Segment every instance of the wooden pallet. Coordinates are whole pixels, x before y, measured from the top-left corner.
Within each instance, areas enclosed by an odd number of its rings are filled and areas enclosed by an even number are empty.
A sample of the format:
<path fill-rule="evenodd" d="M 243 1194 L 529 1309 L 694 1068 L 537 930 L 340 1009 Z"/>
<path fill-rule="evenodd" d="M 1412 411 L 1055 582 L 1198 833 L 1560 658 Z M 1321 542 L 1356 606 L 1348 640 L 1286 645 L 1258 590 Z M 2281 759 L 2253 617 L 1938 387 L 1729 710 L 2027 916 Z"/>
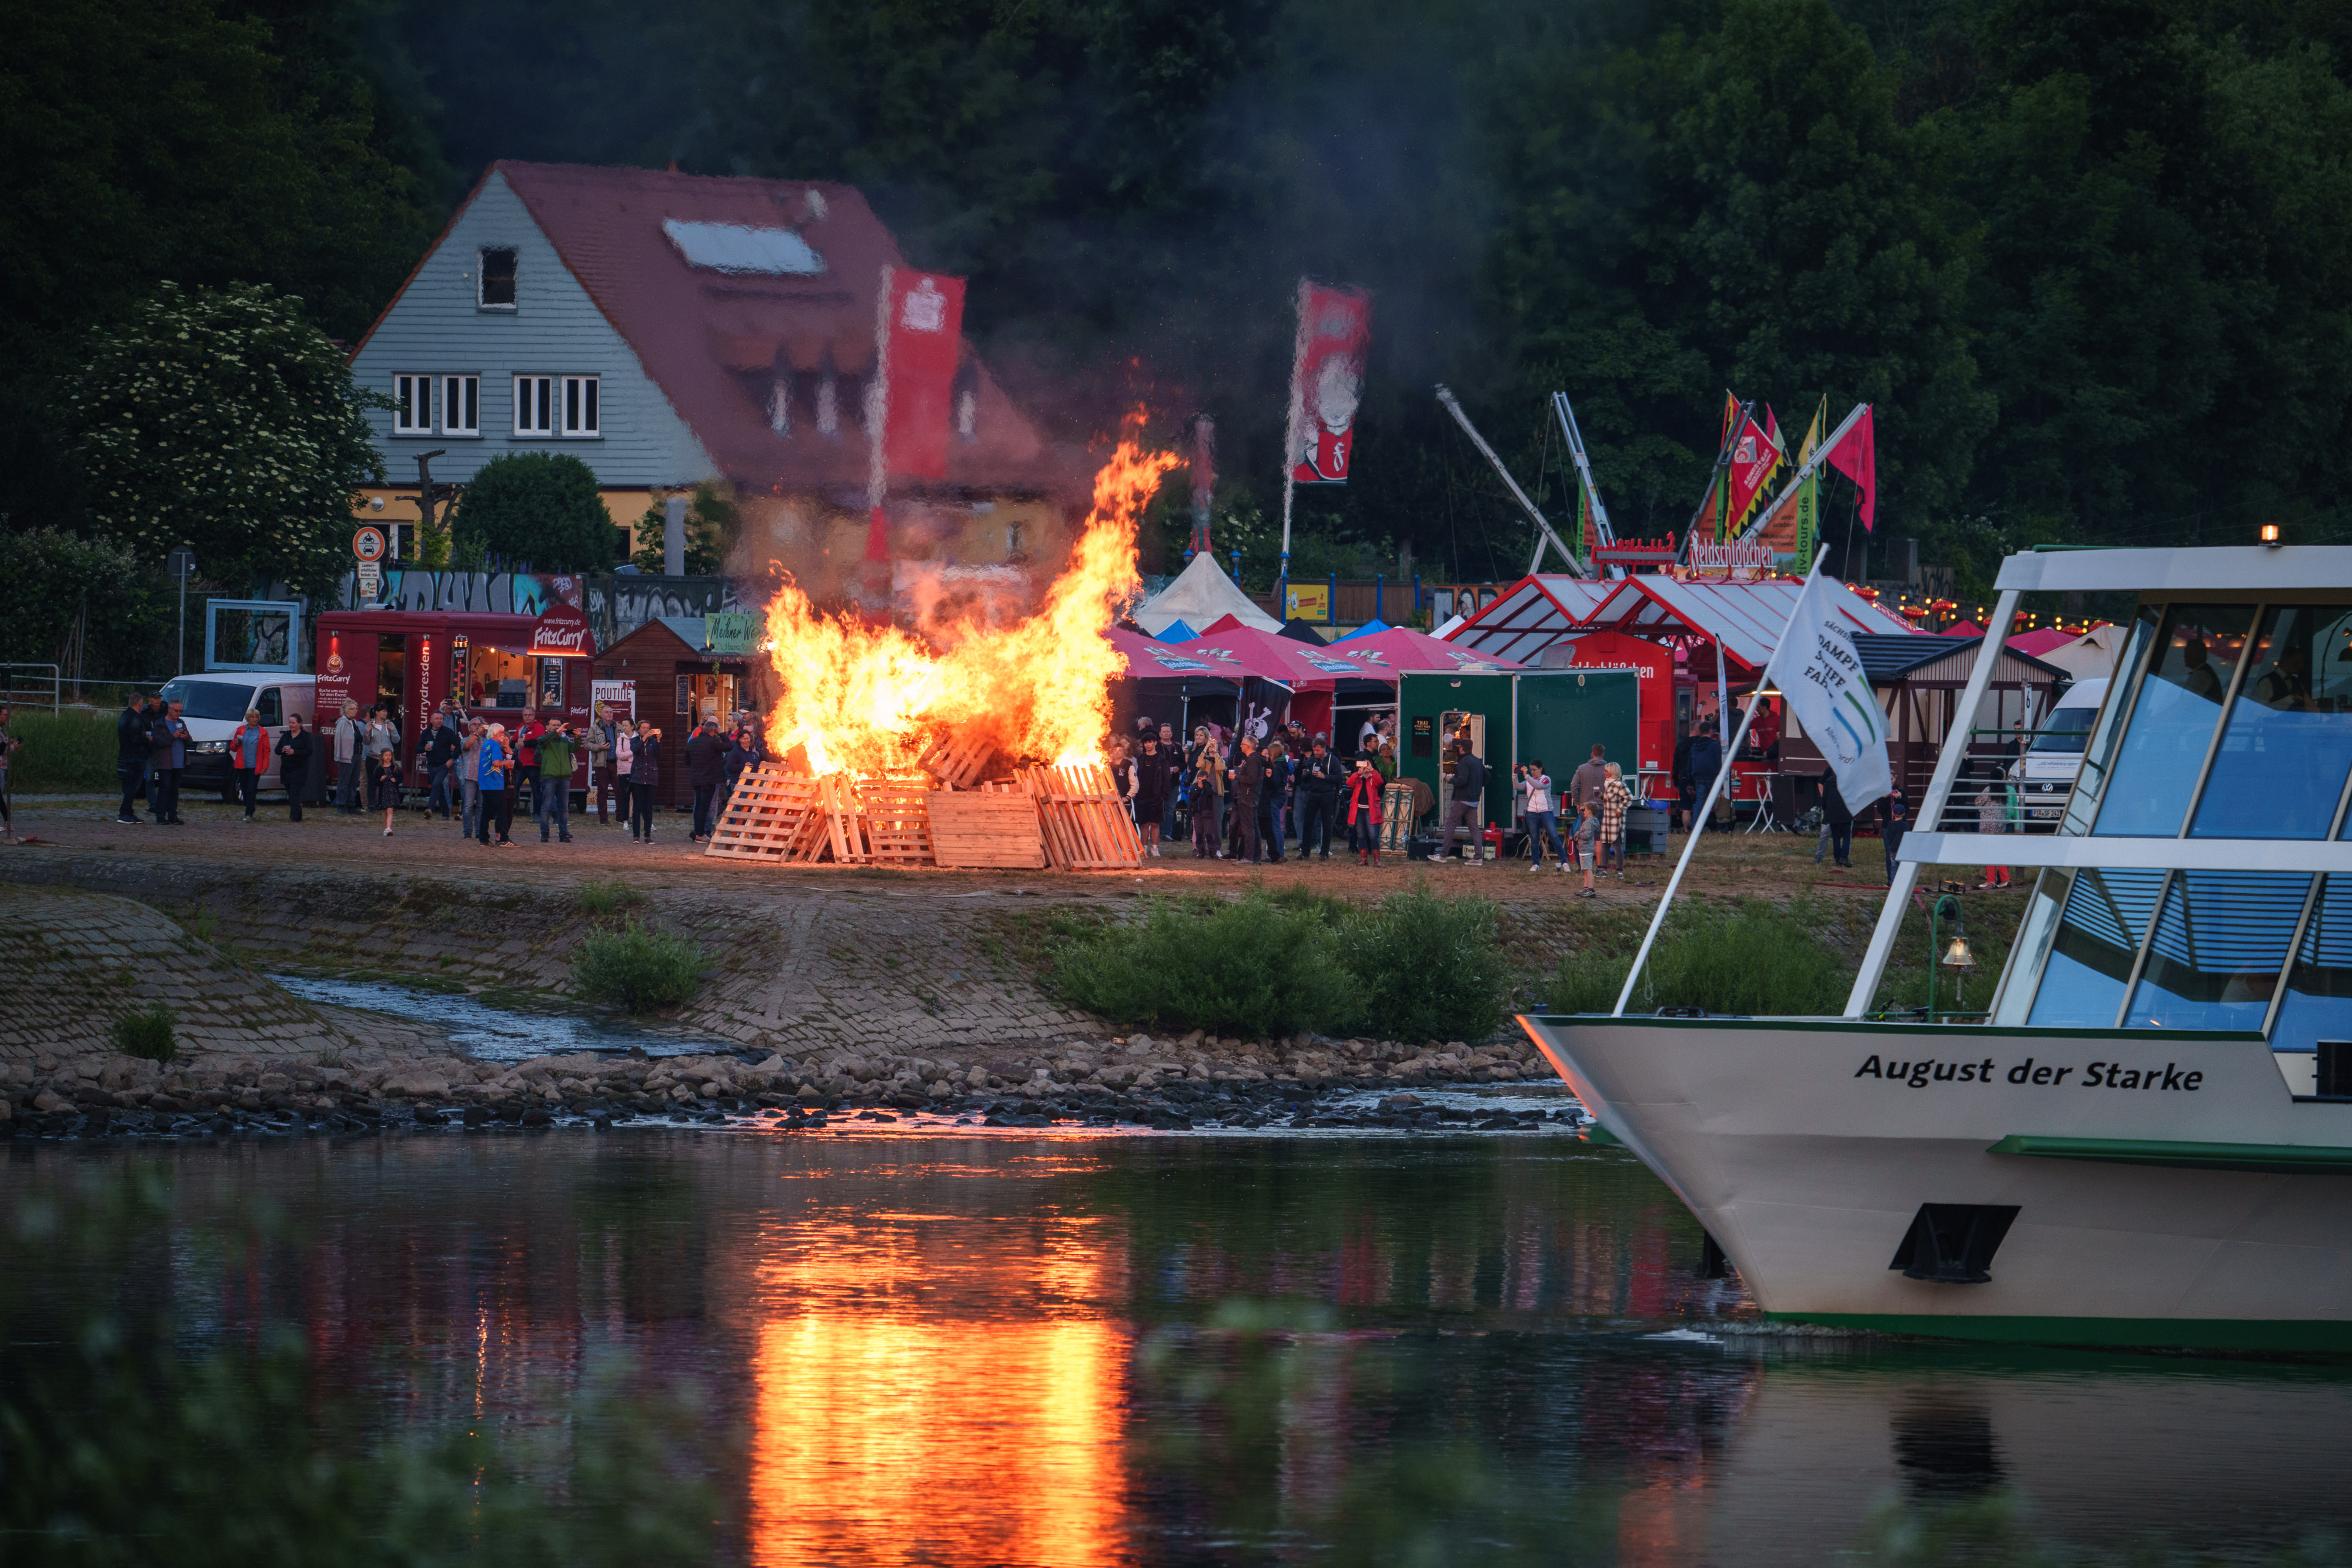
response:
<path fill-rule="evenodd" d="M 705 852 L 711 856 L 782 863 L 814 859 L 824 821 L 817 811 L 818 780 L 785 772 L 781 764 L 770 762 L 748 769 L 740 778 L 715 825 Z"/>
<path fill-rule="evenodd" d="M 917 766 L 951 789 L 968 789 L 977 784 L 998 752 L 993 740 L 969 734 L 956 734 L 944 737 L 931 746 L 919 759 Z"/>
<path fill-rule="evenodd" d="M 862 835 L 866 859 L 873 864 L 926 867 L 936 863 L 928 802 L 934 793 L 927 778 L 919 774 L 908 776 L 859 778 L 855 784 L 858 831 Z"/>
<path fill-rule="evenodd" d="M 1107 767 L 1087 765 L 1028 768 L 1018 772 L 1023 787 L 1037 802 L 1048 864 L 1058 870 L 1119 869 L 1141 864 L 1140 838 Z"/>
<path fill-rule="evenodd" d="M 930 842 L 937 865 L 945 868 L 999 869 L 1041 869 L 1047 864 L 1036 800 L 1024 790 L 984 787 L 976 790 L 935 790 L 928 795 Z"/>

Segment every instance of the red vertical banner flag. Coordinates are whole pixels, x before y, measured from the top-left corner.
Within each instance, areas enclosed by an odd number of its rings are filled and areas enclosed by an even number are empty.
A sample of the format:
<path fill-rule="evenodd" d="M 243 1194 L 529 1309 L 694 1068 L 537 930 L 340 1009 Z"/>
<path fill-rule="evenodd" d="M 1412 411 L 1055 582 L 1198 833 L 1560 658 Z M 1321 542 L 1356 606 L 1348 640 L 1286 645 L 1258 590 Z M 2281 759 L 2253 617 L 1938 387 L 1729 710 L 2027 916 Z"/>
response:
<path fill-rule="evenodd" d="M 936 479 L 946 477 L 953 383 L 959 362 L 964 279 L 885 267 L 877 310 L 877 416 L 870 424 L 882 434 L 874 464 L 878 505 L 881 486 L 893 476 Z"/>
<path fill-rule="evenodd" d="M 1827 455 L 1828 464 L 1854 481 L 1860 491 L 1859 515 L 1866 531 L 1874 531 L 1875 471 L 1874 443 L 1874 408 L 1865 408 L 1859 421 Z"/>
<path fill-rule="evenodd" d="M 1345 484 L 1351 467 L 1354 423 L 1360 400 L 1369 338 L 1370 293 L 1360 288 L 1328 287 L 1301 280 L 1288 424 L 1289 478 L 1297 485 Z"/>
<path fill-rule="evenodd" d="M 1758 426 L 1750 414 L 1733 438 L 1726 480 L 1727 495 L 1720 538 L 1727 539 L 1736 537 L 1754 509 L 1770 478 L 1783 461 L 1783 454 L 1773 434 Z"/>

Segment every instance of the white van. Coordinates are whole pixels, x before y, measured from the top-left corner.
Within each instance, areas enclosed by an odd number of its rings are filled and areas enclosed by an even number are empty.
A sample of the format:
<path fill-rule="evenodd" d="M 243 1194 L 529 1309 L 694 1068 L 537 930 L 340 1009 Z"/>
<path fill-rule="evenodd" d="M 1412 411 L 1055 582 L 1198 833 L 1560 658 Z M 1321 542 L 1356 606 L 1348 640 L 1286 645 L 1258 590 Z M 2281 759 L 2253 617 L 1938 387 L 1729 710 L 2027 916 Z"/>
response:
<path fill-rule="evenodd" d="M 2018 778 L 2024 829 L 2029 831 L 2054 831 L 2063 819 L 2085 749 L 2091 728 L 2110 685 L 2108 677 L 2078 681 L 2063 695 L 2029 745 Z"/>
<path fill-rule="evenodd" d="M 230 740 L 248 709 L 256 709 L 270 733 L 259 789 L 282 789 L 274 745 L 289 715 L 299 715 L 307 729 L 314 727 L 315 676 L 224 672 L 185 674 L 165 684 L 159 694 L 165 702 L 180 701 L 193 744 L 182 781 L 183 791 L 191 795 L 206 789 L 217 790 L 225 800 L 235 798 L 236 781 L 228 752 Z"/>

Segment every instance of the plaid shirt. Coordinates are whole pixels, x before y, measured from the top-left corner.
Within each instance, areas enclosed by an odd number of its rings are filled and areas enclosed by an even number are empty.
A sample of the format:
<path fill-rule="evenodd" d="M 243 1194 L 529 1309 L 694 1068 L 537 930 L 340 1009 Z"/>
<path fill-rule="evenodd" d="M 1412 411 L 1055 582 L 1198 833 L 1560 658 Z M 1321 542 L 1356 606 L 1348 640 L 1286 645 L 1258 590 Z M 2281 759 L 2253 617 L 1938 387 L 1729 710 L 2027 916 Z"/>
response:
<path fill-rule="evenodd" d="M 1627 812 L 1632 803 L 1631 790 L 1622 779 L 1610 779 L 1604 782 L 1601 794 L 1600 835 L 1602 841 L 1613 841 L 1622 835 Z"/>

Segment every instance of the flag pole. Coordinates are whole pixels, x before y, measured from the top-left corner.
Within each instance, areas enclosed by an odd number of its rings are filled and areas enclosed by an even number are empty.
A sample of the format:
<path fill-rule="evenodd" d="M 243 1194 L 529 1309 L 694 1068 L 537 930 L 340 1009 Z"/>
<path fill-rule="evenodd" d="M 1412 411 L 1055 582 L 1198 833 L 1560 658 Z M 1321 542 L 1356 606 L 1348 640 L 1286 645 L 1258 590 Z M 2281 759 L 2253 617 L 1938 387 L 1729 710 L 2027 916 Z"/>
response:
<path fill-rule="evenodd" d="M 1738 743 L 1743 743 L 1772 675 L 1772 667 L 1804 601 L 1801 590 L 1744 714 L 1733 749 L 1727 751 L 1686 840 L 1685 849 L 1638 949 L 1611 1015 L 1622 1017 L 1701 835 L 1721 792 Z M 1822 546 L 1805 581 L 1809 587 L 1819 571 L 1827 549 Z"/>

